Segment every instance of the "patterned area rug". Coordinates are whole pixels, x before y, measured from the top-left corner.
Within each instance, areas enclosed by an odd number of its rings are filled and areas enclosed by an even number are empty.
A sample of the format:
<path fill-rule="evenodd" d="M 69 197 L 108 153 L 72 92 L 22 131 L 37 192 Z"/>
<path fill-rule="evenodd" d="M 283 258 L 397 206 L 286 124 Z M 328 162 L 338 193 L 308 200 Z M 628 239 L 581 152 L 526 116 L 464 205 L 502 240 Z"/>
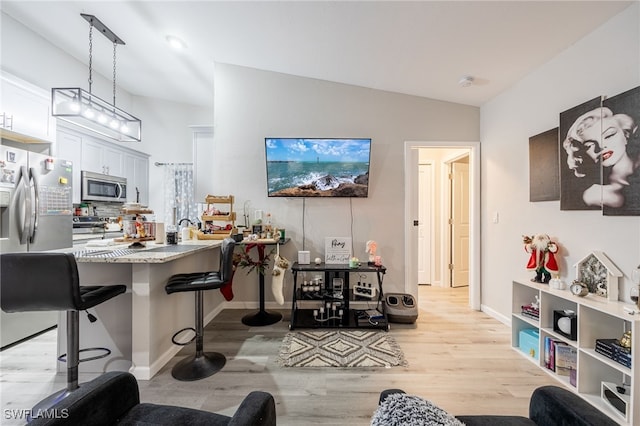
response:
<path fill-rule="evenodd" d="M 379 367 L 408 366 L 403 353 L 396 341 L 387 332 L 366 330 L 315 330 L 290 332 L 285 336 L 280 350 L 279 364 L 286 367 Z"/>

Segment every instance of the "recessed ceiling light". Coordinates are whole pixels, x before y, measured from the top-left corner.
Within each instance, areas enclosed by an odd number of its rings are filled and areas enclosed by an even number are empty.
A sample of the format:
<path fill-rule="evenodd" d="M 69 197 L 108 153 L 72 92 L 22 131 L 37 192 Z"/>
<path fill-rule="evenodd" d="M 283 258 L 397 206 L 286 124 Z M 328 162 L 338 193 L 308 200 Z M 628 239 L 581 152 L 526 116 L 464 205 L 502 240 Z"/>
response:
<path fill-rule="evenodd" d="M 474 80 L 475 79 L 471 76 L 464 76 L 459 80 L 458 84 L 462 87 L 468 87 L 472 85 Z"/>
<path fill-rule="evenodd" d="M 180 50 L 186 49 L 186 43 L 182 40 L 175 36 L 169 35 L 165 37 L 168 43 L 173 49 Z"/>

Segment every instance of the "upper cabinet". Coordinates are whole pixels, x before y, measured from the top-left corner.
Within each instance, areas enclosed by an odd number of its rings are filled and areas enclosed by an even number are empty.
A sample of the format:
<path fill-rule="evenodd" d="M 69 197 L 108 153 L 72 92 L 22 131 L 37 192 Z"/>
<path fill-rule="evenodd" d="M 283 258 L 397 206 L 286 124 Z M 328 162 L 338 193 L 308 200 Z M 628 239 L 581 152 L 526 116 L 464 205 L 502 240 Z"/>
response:
<path fill-rule="evenodd" d="M 82 166 L 84 170 L 107 175 L 122 177 L 124 176 L 124 151 L 121 147 L 114 146 L 108 143 L 87 138 L 83 138 L 82 151 Z"/>
<path fill-rule="evenodd" d="M 0 75 L 0 114 L 0 135 L 4 138 L 28 143 L 41 142 L 54 142 L 56 135 L 56 120 L 51 115 L 51 105 L 50 92 L 20 79 L 1 70 Z"/>
<path fill-rule="evenodd" d="M 127 179 L 127 202 L 138 202 L 145 206 L 148 206 L 149 183 L 149 159 L 148 155 L 140 153 L 134 153 L 128 152 L 124 154 L 125 176 Z"/>
<path fill-rule="evenodd" d="M 81 203 L 81 171 L 87 171 L 114 176 L 127 178 L 127 202 L 136 202 L 139 194 L 139 202 L 144 205 L 148 205 L 149 177 L 149 155 L 126 147 L 101 140 L 89 135 L 71 130 L 61 126 L 58 130 L 55 156 L 73 162 L 73 203 Z"/>

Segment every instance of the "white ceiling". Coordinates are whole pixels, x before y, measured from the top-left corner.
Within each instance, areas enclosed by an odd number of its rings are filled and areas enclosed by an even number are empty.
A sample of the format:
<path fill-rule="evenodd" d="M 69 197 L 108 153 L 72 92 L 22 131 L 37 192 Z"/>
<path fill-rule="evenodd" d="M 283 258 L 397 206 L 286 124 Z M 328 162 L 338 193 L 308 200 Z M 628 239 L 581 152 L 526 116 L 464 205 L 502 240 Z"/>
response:
<path fill-rule="evenodd" d="M 93 14 L 127 43 L 117 49 L 117 83 L 130 93 L 199 105 L 212 105 L 214 62 L 225 63 L 479 106 L 504 90 L 630 5 L 633 1 L 377 1 L 373 2 L 357 1 L 188 1 L 20 1 L 2 0 L 0 9 L 84 63 L 88 63 L 88 24 L 79 13 Z M 112 46 L 105 37 L 94 36 L 94 70 L 112 79 Z M 188 48 L 180 53 L 171 50 L 164 39 L 169 33 L 185 40 Z M 471 87 L 461 88 L 457 83 L 463 75 L 474 75 L 475 81 Z"/>

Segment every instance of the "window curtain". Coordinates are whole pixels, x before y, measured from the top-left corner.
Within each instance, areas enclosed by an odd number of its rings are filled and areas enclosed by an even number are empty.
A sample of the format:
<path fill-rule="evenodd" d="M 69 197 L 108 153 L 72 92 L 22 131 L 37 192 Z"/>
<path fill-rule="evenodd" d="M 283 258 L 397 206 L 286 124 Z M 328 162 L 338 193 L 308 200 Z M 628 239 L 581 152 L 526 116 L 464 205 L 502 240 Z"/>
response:
<path fill-rule="evenodd" d="M 194 224 L 198 218 L 197 207 L 194 198 L 194 173 L 192 164 L 165 164 L 164 177 L 165 202 L 164 209 L 164 223 L 168 225 L 173 224 L 177 225 L 179 220 L 186 218 L 190 219 Z"/>

